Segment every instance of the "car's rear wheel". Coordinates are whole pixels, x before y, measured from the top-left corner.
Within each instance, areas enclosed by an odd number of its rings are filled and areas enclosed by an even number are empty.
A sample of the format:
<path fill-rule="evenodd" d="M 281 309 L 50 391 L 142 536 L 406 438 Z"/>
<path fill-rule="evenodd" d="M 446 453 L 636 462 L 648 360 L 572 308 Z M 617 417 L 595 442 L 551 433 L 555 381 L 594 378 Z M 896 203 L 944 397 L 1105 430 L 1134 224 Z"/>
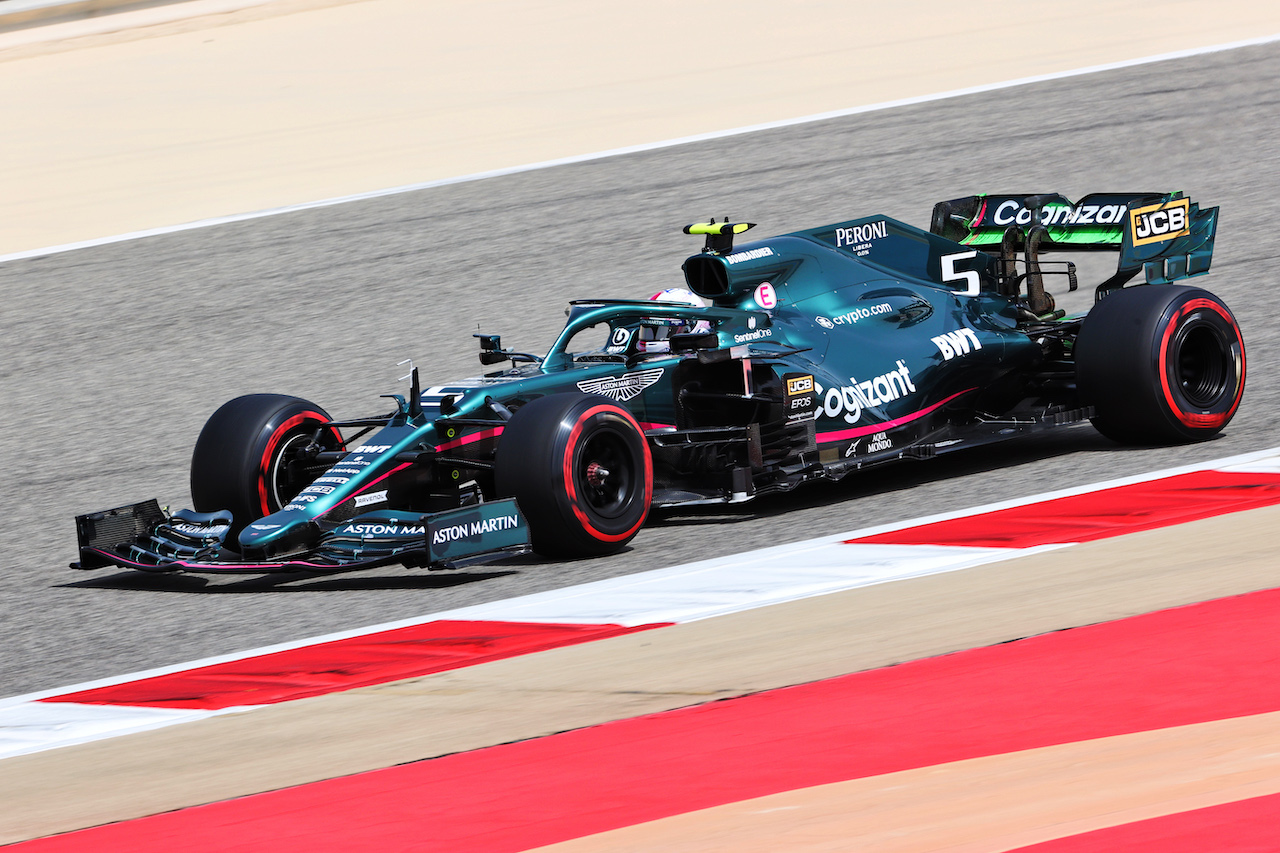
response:
<path fill-rule="evenodd" d="M 534 549 L 543 555 L 572 557 L 604 555 L 621 549 L 637 534 L 646 519 L 652 497 L 653 468 L 651 455 L 641 428 L 628 411 L 604 396 L 565 393 L 539 398 L 518 409 L 505 427 L 495 457 L 495 481 L 499 495 L 515 497 L 530 526 Z"/>
<path fill-rule="evenodd" d="M 1203 289 L 1181 286 L 1153 285 L 1119 290 L 1106 297 L 1087 314 L 1075 346 L 1078 387 L 1083 404 L 1095 406 L 1094 426 L 1110 439 L 1127 444 L 1163 444 L 1204 440 L 1221 432 L 1237 411 L 1245 384 L 1245 353 L 1241 332 L 1233 315 L 1222 301 Z"/>
<path fill-rule="evenodd" d="M 196 443 L 191 462 L 191 490 L 194 507 L 199 511 L 229 510 L 235 519 L 230 540 L 249 522 L 279 510 L 311 482 L 312 476 L 293 463 L 318 434 L 320 446 L 330 451 L 343 447 L 341 436 L 335 428 L 325 426 L 333 420 L 323 409 L 304 399 L 284 395 L 258 394 L 236 398 L 223 405 L 207 421 Z"/>

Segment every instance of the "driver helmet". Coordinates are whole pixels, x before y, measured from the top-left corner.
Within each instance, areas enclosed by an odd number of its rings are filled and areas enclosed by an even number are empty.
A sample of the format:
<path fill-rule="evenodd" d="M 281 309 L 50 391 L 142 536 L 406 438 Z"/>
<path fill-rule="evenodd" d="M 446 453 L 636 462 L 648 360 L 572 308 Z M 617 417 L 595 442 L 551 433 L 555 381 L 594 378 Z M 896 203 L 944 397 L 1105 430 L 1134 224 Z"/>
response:
<path fill-rule="evenodd" d="M 710 321 L 700 320 L 691 324 L 684 320 L 673 318 L 668 319 L 653 318 L 646 321 L 641 330 L 641 339 L 645 341 L 662 341 L 673 335 L 691 333 L 703 333 L 711 331 Z M 684 288 L 670 288 L 651 295 L 649 301 L 679 304 L 702 308 L 706 307 L 706 303 L 694 293 Z"/>

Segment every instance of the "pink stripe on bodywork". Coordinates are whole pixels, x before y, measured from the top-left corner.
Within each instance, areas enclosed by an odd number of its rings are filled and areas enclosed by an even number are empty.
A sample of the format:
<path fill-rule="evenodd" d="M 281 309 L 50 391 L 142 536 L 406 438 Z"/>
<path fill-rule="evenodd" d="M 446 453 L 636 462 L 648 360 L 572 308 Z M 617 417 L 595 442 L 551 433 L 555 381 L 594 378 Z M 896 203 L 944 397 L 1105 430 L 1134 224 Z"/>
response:
<path fill-rule="evenodd" d="M 820 443 L 830 443 L 887 430 L 911 422 L 927 415 L 960 396 L 976 389 L 970 388 L 952 395 L 934 405 L 897 419 L 877 424 L 834 432 L 818 433 L 815 440 Z"/>
<path fill-rule="evenodd" d="M 463 446 L 483 440 L 495 438 L 503 433 L 504 427 L 494 427 L 496 428 L 480 430 L 436 446 L 436 451 L 441 452 Z"/>

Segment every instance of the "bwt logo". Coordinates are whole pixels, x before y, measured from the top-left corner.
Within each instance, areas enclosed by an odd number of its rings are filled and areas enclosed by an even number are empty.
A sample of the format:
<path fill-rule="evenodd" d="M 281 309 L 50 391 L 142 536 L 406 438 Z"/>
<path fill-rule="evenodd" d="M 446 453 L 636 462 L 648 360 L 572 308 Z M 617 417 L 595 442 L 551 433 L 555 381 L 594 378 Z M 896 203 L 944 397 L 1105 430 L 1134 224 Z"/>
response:
<path fill-rule="evenodd" d="M 1181 199 L 1167 206 L 1157 205 L 1134 209 L 1130 213 L 1134 246 L 1172 239 L 1189 233 L 1189 199 Z"/>
<path fill-rule="evenodd" d="M 949 361 L 958 356 L 968 354 L 971 350 L 982 350 L 982 345 L 976 334 L 970 329 L 963 329 L 930 338 L 932 342 L 937 346 L 945 361 Z"/>

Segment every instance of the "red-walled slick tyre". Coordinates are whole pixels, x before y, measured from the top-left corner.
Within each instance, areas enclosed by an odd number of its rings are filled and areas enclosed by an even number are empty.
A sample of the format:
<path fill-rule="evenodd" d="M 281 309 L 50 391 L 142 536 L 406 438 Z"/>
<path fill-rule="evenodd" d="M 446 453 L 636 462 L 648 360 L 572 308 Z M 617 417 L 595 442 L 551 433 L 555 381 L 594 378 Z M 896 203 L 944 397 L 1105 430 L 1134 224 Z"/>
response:
<path fill-rule="evenodd" d="M 1121 289 L 1102 299 L 1086 317 L 1075 345 L 1078 387 L 1082 403 L 1096 407 L 1093 425 L 1107 437 L 1125 444 L 1161 444 L 1197 441 L 1213 437 L 1225 427 L 1237 411 L 1244 389 L 1246 369 L 1242 335 L 1234 316 L 1220 299 L 1205 290 L 1186 286 L 1152 285 Z"/>
<path fill-rule="evenodd" d="M 277 511 L 311 482 L 313 475 L 288 464 L 319 434 L 319 442 L 326 451 L 343 448 L 341 435 L 333 428 L 323 428 L 333 420 L 323 409 L 304 399 L 284 395 L 258 394 L 239 397 L 224 404 L 207 421 L 196 443 L 191 462 L 191 490 L 194 507 L 199 511 L 229 510 L 235 519 L 230 540 L 249 522 Z"/>
<path fill-rule="evenodd" d="M 652 497 L 653 470 L 651 454 L 639 424 L 626 409 L 606 397 L 565 392 L 537 399 L 516 410 L 503 432 L 495 457 L 495 479 L 499 495 L 515 497 L 530 526 L 534 549 L 543 555 L 568 557 L 604 555 L 621 549 L 636 535 L 646 519 Z"/>

